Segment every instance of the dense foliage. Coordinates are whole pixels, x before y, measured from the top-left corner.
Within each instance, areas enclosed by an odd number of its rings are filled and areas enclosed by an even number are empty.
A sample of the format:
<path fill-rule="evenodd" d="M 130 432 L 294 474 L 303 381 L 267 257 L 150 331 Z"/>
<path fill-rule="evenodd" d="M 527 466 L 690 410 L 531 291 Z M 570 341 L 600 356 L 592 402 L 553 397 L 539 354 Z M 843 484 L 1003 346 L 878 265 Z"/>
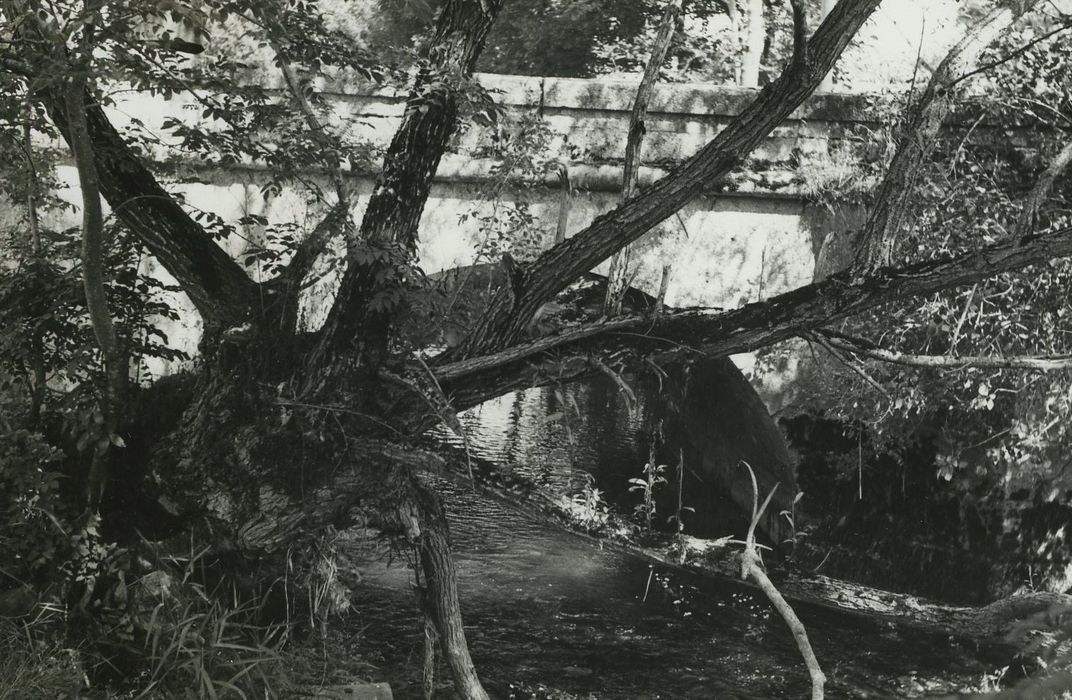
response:
<path fill-rule="evenodd" d="M 55 2 L 4 1 L 0 41 L 0 181 L 0 248 L 0 580 L 4 609 L 63 611 L 55 627 L 73 638 L 94 680 L 117 675 L 149 691 L 258 696 L 285 686 L 275 667 L 299 609 L 311 628 L 345 603 L 326 530 L 366 518 L 387 534 L 412 564 L 431 649 L 438 636 L 461 693 L 485 698 L 467 652 L 442 505 L 417 470 L 441 464 L 415 440 L 432 423 L 459 426 L 452 402 L 467 406 L 531 382 L 551 385 L 601 372 L 616 377 L 655 361 L 692 348 L 648 332 L 718 334 L 711 319 L 670 313 L 620 320 L 595 319 L 573 339 L 539 323 L 555 295 L 608 254 L 636 239 L 734 167 L 819 84 L 876 3 L 850 2 L 812 56 L 793 43 L 789 8 L 766 2 L 764 81 L 788 70 L 755 98 L 770 107 L 731 124 L 683 168 L 557 247 L 528 204 L 527 193 L 544 186 L 571 154 L 552 151 L 550 131 L 538 115 L 506 116 L 470 75 L 474 67 L 530 74 L 590 75 L 639 69 L 662 3 L 595 0 L 506 4 L 494 0 L 357 3 L 351 14 L 307 0 Z M 923 372 L 860 362 L 849 351 L 814 362 L 812 407 L 856 438 L 857 456 L 834 464 L 843 482 L 855 466 L 862 489 L 863 449 L 890 460 L 933 459 L 947 497 L 1010 548 L 1009 568 L 1056 581 L 1067 562 L 1062 544 L 1070 486 L 1065 472 L 1072 391 L 1066 383 L 987 368 Z M 1060 144 L 1070 117 L 1066 42 L 1030 43 L 1064 18 L 1050 18 L 1004 36 L 984 92 L 1000 106 L 998 134 L 977 129 L 971 113 L 928 163 L 915 220 L 900 237 L 895 263 L 942 258 L 1005 239 L 1036 243 L 1017 227 L 1024 198 Z M 850 318 L 838 330 L 916 355 L 1068 354 L 1066 295 L 1072 267 L 1059 260 L 915 302 L 900 301 Z M 421 318 L 420 298 L 431 287 L 415 257 L 420 214 L 459 120 L 495 128 L 477 154 L 495 159 L 477 251 L 488 295 L 463 318 L 447 318 L 456 298 L 444 293 Z M 73 226 L 73 174 L 61 144 L 77 145 L 84 130 L 97 153 L 112 209 L 103 228 L 104 293 L 132 385 L 143 381 L 142 362 L 183 360 L 156 323 L 178 317 L 166 293 L 186 293 L 201 314 L 206 333 L 193 376 L 137 392 L 116 417 L 86 275 L 89 222 Z M 251 213 L 232 221 L 197 207 L 172 190 L 221 165 L 260 170 L 264 201 L 287 194 L 331 215 L 308 227 Z M 733 82 L 742 62 L 742 23 L 731 2 L 691 2 L 689 20 L 705 31 L 675 36 L 667 79 Z M 330 121 L 318 82 L 354 78 L 391 87 L 413 84 L 396 138 L 384 152 L 361 140 L 361 123 Z M 155 134 L 131 114 L 114 127 L 101 109 L 129 89 L 160 99 L 182 98 L 188 107 Z M 814 337 L 777 306 L 745 310 L 741 329 Z M 334 285 L 324 317 L 299 323 L 294 298 L 325 277 Z M 384 160 L 361 225 L 351 221 L 350 171 L 368 172 Z M 868 184 L 883 172 L 893 139 L 886 133 L 864 146 L 865 171 L 846 175 Z M 1060 231 L 1069 218 L 1065 180 L 1040 210 L 1036 228 Z M 653 457 L 637 486 L 647 530 L 657 521 L 653 492 L 665 478 Z M 835 177 L 811 189 L 832 206 L 871 202 L 864 183 L 850 193 Z M 122 486 L 97 503 L 91 473 L 105 456 Z M 591 484 L 575 505 L 594 529 L 610 516 Z M 1013 144 L 1000 128 L 1027 124 L 1039 143 Z M 161 282 L 152 258 L 177 277 L 175 285 Z M 441 356 L 419 354 L 433 340 L 449 347 Z M 146 163 L 169 177 L 159 189 Z M 83 194 L 93 181 L 79 168 Z"/>
<path fill-rule="evenodd" d="M 871 498 L 904 502 L 905 513 L 920 512 L 914 534 L 924 546 L 990 552 L 1004 563 L 990 573 L 990 593 L 1067 587 L 1070 563 L 1066 541 L 1072 491 L 1067 469 L 1072 443 L 1072 387 L 1068 371 L 1039 372 L 970 365 L 960 368 L 912 366 L 883 362 L 832 347 L 820 336 L 813 340 L 802 396 L 808 411 L 842 422 L 847 441 L 832 453 L 847 492 L 868 493 Z M 954 254 L 1017 234 L 1023 204 L 1038 178 L 1064 146 L 1072 119 L 1067 63 L 1072 46 L 1066 31 L 1047 38 L 1063 25 L 1050 22 L 1021 27 L 987 51 L 982 61 L 999 64 L 967 87 L 971 92 L 987 94 L 986 103 L 967 101 L 928 166 L 911 221 L 901 240 L 896 262 Z M 837 330 L 909 356 L 948 358 L 1038 356 L 1067 357 L 1072 350 L 1067 325 L 1072 268 L 1066 260 L 1056 261 L 913 302 L 890 305 L 839 324 Z M 862 134 L 861 153 L 880 156 L 815 195 L 829 207 L 850 206 L 863 199 L 895 131 Z M 1072 191 L 1065 176 L 1038 212 L 1036 225 L 1053 231 L 1072 222 Z M 847 527 L 881 528 L 888 512 L 855 513 Z M 859 192 L 846 200 L 846 182 L 856 183 Z M 905 472 L 913 486 L 905 491 Z M 865 476 L 860 463 L 872 465 Z"/>

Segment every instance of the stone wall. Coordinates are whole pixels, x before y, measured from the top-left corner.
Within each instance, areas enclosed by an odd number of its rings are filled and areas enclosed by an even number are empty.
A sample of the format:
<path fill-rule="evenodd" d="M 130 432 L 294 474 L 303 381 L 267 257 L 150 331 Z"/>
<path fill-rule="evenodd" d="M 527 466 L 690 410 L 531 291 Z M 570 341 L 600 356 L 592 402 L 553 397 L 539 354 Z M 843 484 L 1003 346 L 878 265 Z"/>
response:
<path fill-rule="evenodd" d="M 738 172 L 717 183 L 641 242 L 640 269 L 634 284 L 650 293 L 656 292 L 663 263 L 674 265 L 667 301 L 670 305 L 732 307 L 789 290 L 813 280 L 817 254 L 828 231 L 855 217 L 833 217 L 805 200 L 811 183 L 801 165 L 840 148 L 858 129 L 875 127 L 879 111 L 868 97 L 826 94 L 812 98 L 777 129 Z M 510 115 L 540 115 L 553 135 L 549 151 L 568 166 L 572 188 L 568 232 L 577 232 L 618 201 L 624 147 L 635 83 L 483 75 L 479 81 Z M 542 245 L 550 245 L 559 210 L 559 180 L 552 175 L 540 186 L 508 190 L 498 203 L 488 199 L 487 191 L 494 161 L 476 156 L 494 135 L 494 128 L 471 126 L 462 130 L 440 166 L 422 221 L 420 259 L 427 273 L 473 262 L 485 236 L 478 220 L 494 215 L 512 202 L 525 201 L 535 217 Z M 640 185 L 650 182 L 713 138 L 754 96 L 755 90 L 666 83 L 657 87 L 651 105 Z M 273 222 L 315 223 L 321 207 L 291 187 L 266 200 L 260 192 L 269 174 L 252 164 L 208 169 L 189 158 L 177 157 L 165 138 L 153 153 L 189 204 L 233 221 L 247 214 L 261 214 Z M 380 88 L 372 89 L 342 79 L 320 85 L 336 125 L 347 124 L 374 147 L 386 147 L 404 107 L 404 94 Z M 180 96 L 167 100 L 120 93 L 111 115 L 120 126 L 135 118 L 157 134 L 165 117 L 192 122 L 200 120 L 201 108 Z M 173 343 L 192 352 L 200 335 L 195 312 L 183 299 L 184 321 L 165 329 Z M 330 274 L 306 301 L 307 321 L 315 327 L 326 313 L 332 280 Z M 375 172 L 347 172 L 356 190 L 355 215 L 359 218 L 373 187 Z M 224 244 L 236 256 L 264 240 L 264 232 L 252 225 Z M 73 183 L 73 169 L 67 166 L 60 175 Z M 169 372 L 175 368 L 154 366 L 153 373 Z"/>

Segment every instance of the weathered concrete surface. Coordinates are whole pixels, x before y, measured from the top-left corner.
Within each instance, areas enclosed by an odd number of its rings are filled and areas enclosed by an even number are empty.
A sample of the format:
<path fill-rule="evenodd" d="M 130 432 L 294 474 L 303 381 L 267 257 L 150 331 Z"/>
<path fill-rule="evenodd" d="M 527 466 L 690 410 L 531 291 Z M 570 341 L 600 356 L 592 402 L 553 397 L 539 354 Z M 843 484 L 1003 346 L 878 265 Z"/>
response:
<path fill-rule="evenodd" d="M 669 305 L 735 307 L 812 281 L 816 255 L 827 226 L 815 227 L 816 213 L 801 197 L 799 162 L 809 154 L 820 156 L 856 128 L 871 125 L 878 116 L 869 97 L 824 94 L 809 101 L 766 141 L 747 165 L 696 200 L 640 242 L 639 269 L 634 285 L 652 294 L 657 291 L 662 265 L 672 264 L 674 271 L 667 298 Z M 575 233 L 618 202 L 621 160 L 635 83 L 484 75 L 478 79 L 510 115 L 539 115 L 552 133 L 547 156 L 568 166 L 572 187 L 568 233 Z M 530 254 L 551 244 L 559 208 L 558 180 L 551 175 L 542 186 L 508 189 L 498 202 L 488 199 L 487 186 L 494 161 L 477 156 L 492 142 L 493 130 L 470 126 L 461 132 L 440 167 L 422 219 L 420 262 L 428 273 L 474 262 L 485 250 L 490 231 L 479 222 L 521 205 L 535 216 L 526 247 Z M 160 127 L 166 117 L 199 124 L 201 111 L 189 98 L 167 100 L 121 94 L 111 116 L 123 127 L 135 117 L 163 140 L 151 155 L 166 163 L 175 190 L 182 192 L 191 208 L 210 211 L 232 222 L 252 213 L 266 217 L 272 225 L 298 223 L 311 230 L 323 208 L 291 186 L 266 199 L 260 193 L 269 173 L 251 164 L 207 169 L 192 159 L 175 156 L 174 141 Z M 658 86 L 651 105 L 641 182 L 648 182 L 708 142 L 754 95 L 754 90 L 676 84 Z M 347 127 L 374 147 L 386 147 L 404 107 L 404 92 L 369 87 L 343 78 L 321 84 L 333 124 Z M 199 320 L 188 301 L 178 296 L 183 321 L 163 324 L 172 343 L 192 354 L 200 336 Z M 335 276 L 329 273 L 308 293 L 304 308 L 306 325 L 317 327 L 329 307 Z M 244 226 L 223 245 L 236 257 L 268 242 L 263 226 Z M 355 190 L 354 215 L 360 218 L 373 187 L 375 172 L 354 171 L 347 174 Z M 177 369 L 156 362 L 147 369 L 154 376 Z M 55 222 L 59 227 L 76 224 L 77 209 Z M 74 185 L 73 168 L 63 167 L 60 179 Z M 72 186 L 64 196 L 77 205 L 77 190 Z M 248 270 L 255 279 L 262 273 L 253 263 Z"/>

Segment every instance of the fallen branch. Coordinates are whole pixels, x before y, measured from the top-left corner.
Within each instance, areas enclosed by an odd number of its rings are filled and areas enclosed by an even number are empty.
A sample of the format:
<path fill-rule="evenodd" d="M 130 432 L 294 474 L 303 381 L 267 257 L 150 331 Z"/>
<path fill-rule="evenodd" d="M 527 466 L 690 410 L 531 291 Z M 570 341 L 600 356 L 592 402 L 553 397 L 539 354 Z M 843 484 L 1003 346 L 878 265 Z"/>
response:
<path fill-rule="evenodd" d="M 834 321 L 886 304 L 967 284 L 1057 258 L 1072 256 L 1072 226 L 1043 234 L 1002 242 L 960 256 L 922 262 L 896 269 L 882 269 L 867 277 L 853 279 L 846 273 L 731 311 L 715 313 L 701 309 L 667 313 L 655 318 L 645 315 L 581 325 L 480 357 L 434 365 L 433 370 L 458 411 L 511 390 L 582 378 L 595 371 L 587 356 L 624 349 L 662 362 L 688 353 L 716 357 L 755 350 L 818 329 Z"/>
<path fill-rule="evenodd" d="M 751 579 L 756 583 L 787 624 L 806 664 L 811 681 L 812 691 L 812 700 L 823 700 L 825 678 L 808 638 L 806 630 L 791 607 L 766 574 L 755 538 L 755 529 L 777 489 L 777 483 L 772 489 L 760 507 L 758 503 L 758 487 L 754 472 L 748 463 L 742 463 L 747 469 L 751 478 L 753 491 L 753 510 L 752 519 L 744 543 L 744 550 L 741 557 L 741 578 L 746 580 Z"/>
<path fill-rule="evenodd" d="M 957 356 L 909 354 L 880 348 L 866 340 L 824 330 L 816 332 L 822 339 L 822 344 L 863 357 L 893 364 L 922 368 L 960 369 L 971 368 L 1004 369 L 1019 369 L 1039 371 L 1063 371 L 1072 370 L 1072 355 L 1030 356 Z"/>

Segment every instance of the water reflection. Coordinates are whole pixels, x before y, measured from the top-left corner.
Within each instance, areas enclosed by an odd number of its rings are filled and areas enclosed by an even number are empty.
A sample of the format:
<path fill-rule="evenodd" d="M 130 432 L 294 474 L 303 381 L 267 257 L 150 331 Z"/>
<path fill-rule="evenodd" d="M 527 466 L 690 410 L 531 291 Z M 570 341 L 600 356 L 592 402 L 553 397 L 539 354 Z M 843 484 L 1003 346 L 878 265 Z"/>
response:
<path fill-rule="evenodd" d="M 794 698 L 807 696 L 808 678 L 785 625 L 748 587 L 655 569 L 640 560 L 523 517 L 493 501 L 447 483 L 438 484 L 447 497 L 469 639 L 475 660 L 494 697 L 508 697 L 511 683 L 543 684 L 571 693 L 606 698 Z M 969 652 L 940 637 L 892 629 L 878 622 L 811 606 L 799 607 L 829 681 L 828 698 L 912 697 L 930 692 L 952 692 L 986 670 Z M 391 682 L 397 697 L 418 697 L 421 642 L 410 593 L 410 573 L 401 561 L 388 566 L 371 545 L 354 542 L 350 554 L 359 563 L 366 582 L 355 599 L 354 625 L 363 628 L 366 648 L 381 652 L 379 677 Z"/>

